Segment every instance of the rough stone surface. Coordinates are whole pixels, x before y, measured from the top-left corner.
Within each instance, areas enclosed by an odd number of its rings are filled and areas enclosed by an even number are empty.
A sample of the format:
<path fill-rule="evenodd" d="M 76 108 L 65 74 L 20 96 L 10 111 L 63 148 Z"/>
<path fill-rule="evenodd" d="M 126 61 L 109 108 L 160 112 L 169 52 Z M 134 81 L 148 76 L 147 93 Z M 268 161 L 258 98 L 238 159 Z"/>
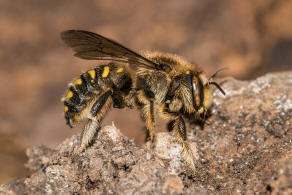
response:
<path fill-rule="evenodd" d="M 98 134 L 93 144 L 83 153 L 78 156 L 72 156 L 73 151 L 79 147 L 79 134 L 67 139 L 57 148 L 53 149 L 43 146 L 27 149 L 29 160 L 26 166 L 32 171 L 31 175 L 25 178 L 15 180 L 0 186 L 0 192 L 4 194 L 53 194 L 57 193 L 74 194 L 162 194 L 197 194 L 220 193 L 228 194 L 281 193 L 292 194 L 292 86 L 292 72 L 283 73 L 269 74 L 252 81 L 238 81 L 227 77 L 223 86 L 227 94 L 224 98 L 215 90 L 214 95 L 214 104 L 211 118 L 213 122 L 203 128 L 190 125 L 189 138 L 195 154 L 197 170 L 195 174 L 188 167 L 180 156 L 181 147 L 176 143 L 171 133 L 162 132 L 157 134 L 157 141 L 156 148 L 152 149 L 149 143 L 139 147 L 130 139 L 122 135 L 114 125 L 104 127 Z"/>

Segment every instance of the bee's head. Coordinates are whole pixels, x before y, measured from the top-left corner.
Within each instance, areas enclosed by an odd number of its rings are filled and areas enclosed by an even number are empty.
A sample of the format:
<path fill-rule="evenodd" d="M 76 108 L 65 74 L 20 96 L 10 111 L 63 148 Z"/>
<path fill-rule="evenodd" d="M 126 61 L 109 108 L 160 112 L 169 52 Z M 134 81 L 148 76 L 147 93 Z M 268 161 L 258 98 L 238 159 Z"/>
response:
<path fill-rule="evenodd" d="M 212 93 L 210 85 L 213 85 L 217 87 L 224 96 L 226 94 L 225 93 L 218 83 L 212 81 L 215 76 L 216 76 L 218 72 L 222 71 L 224 69 L 221 69 L 213 74 L 209 79 L 202 73 L 198 73 L 197 75 L 193 75 L 192 83 L 193 93 L 193 99 L 194 99 L 193 103 L 195 108 L 197 112 L 196 114 L 196 118 L 199 119 L 203 120 L 205 119 L 208 112 L 208 109 L 211 107 L 212 103 Z"/>

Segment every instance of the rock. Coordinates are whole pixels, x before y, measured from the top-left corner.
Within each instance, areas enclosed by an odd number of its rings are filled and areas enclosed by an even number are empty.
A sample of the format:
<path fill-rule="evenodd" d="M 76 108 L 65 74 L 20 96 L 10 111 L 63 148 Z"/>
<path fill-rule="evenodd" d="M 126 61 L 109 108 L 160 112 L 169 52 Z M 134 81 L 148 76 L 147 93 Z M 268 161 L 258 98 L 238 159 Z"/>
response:
<path fill-rule="evenodd" d="M 174 175 L 170 176 L 169 176 L 166 178 L 162 188 L 162 192 L 165 194 L 172 194 L 176 193 L 180 194 L 183 193 L 183 186 L 184 188 L 182 181 L 178 176 Z"/>
<path fill-rule="evenodd" d="M 231 194 L 278 193 L 292 194 L 292 87 L 292 72 L 269 74 L 252 81 L 238 81 L 228 77 L 223 87 L 227 94 L 223 98 L 218 91 L 214 91 L 214 104 L 211 118 L 213 122 L 203 128 L 196 126 L 189 128 L 188 136 L 195 154 L 197 171 L 195 175 L 180 156 L 181 147 L 175 142 L 171 133 L 162 132 L 157 134 L 157 144 L 153 150 L 149 143 L 140 147 L 135 145 L 134 141 L 122 135 L 114 125 L 105 127 L 99 132 L 93 144 L 84 152 L 78 156 L 72 157 L 73 152 L 79 145 L 80 136 L 75 135 L 65 141 L 54 150 L 44 146 L 28 149 L 27 153 L 29 160 L 26 166 L 33 172 L 30 176 L 12 181 L 0 186 L 0 192 L 4 194 L 53 194 L 58 193 L 75 194 L 142 194 L 201 194 L 216 193 Z"/>

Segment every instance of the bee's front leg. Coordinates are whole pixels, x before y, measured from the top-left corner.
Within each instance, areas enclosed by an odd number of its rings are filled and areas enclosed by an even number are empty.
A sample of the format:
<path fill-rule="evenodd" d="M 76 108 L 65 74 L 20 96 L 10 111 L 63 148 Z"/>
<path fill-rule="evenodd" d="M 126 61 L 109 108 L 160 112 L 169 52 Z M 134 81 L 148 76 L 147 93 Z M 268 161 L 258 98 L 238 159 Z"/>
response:
<path fill-rule="evenodd" d="M 183 116 L 177 116 L 176 118 L 168 123 L 168 129 L 169 131 L 173 131 L 176 139 L 178 143 L 180 143 L 182 146 L 182 152 L 184 156 L 184 158 L 191 169 L 192 169 L 194 173 L 196 169 L 195 166 L 194 157 L 193 152 L 187 140 L 187 135 L 185 123 L 183 118 L 181 117 Z"/>

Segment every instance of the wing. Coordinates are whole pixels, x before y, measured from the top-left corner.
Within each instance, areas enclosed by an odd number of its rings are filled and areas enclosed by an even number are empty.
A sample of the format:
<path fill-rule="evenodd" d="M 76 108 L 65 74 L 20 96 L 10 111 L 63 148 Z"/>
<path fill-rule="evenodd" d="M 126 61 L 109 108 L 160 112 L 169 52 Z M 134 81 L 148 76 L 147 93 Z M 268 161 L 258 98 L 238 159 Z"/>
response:
<path fill-rule="evenodd" d="M 135 65 L 139 67 L 142 67 L 150 69 L 161 69 L 160 65 L 152 61 L 129 49 L 114 41 L 95 33 L 87 31 L 79 30 L 69 30 L 61 33 L 61 37 L 67 45 L 71 47 L 75 52 L 74 56 L 84 59 L 91 60 L 111 60 L 119 62 L 129 63 L 131 65 Z"/>

